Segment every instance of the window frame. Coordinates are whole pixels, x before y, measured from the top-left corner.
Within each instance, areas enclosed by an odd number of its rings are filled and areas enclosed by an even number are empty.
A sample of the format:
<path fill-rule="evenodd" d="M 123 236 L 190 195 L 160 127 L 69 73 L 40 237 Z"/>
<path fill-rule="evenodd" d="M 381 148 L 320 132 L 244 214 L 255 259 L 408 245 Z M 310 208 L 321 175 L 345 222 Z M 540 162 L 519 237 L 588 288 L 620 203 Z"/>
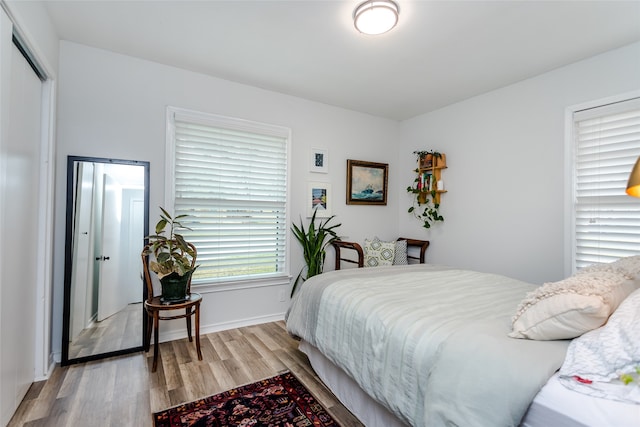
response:
<path fill-rule="evenodd" d="M 640 90 L 638 90 L 586 102 L 570 106 L 565 108 L 565 145 L 564 143 L 565 173 L 564 194 L 565 206 L 564 225 L 565 229 L 564 248 L 566 253 L 564 264 L 565 278 L 577 272 L 576 250 L 576 217 L 575 212 L 576 184 L 576 176 L 575 172 L 576 162 L 576 156 L 574 114 L 580 111 L 596 108 L 640 98 Z"/>
<path fill-rule="evenodd" d="M 173 212 L 175 207 L 175 118 L 176 114 L 190 118 L 199 123 L 205 122 L 214 126 L 229 127 L 241 130 L 272 135 L 279 135 L 286 139 L 286 180 L 285 223 L 289 225 L 291 214 L 291 149 L 292 145 L 291 134 L 291 129 L 286 127 L 226 116 L 201 112 L 167 105 L 166 116 L 165 187 L 164 206 L 169 212 Z M 292 278 L 290 256 L 291 252 L 290 233 L 288 229 L 285 234 L 284 268 L 282 272 L 269 277 L 262 276 L 258 277 L 230 278 L 211 279 L 204 282 L 193 282 L 191 286 L 199 292 L 236 290 L 276 286 L 289 285 Z"/>

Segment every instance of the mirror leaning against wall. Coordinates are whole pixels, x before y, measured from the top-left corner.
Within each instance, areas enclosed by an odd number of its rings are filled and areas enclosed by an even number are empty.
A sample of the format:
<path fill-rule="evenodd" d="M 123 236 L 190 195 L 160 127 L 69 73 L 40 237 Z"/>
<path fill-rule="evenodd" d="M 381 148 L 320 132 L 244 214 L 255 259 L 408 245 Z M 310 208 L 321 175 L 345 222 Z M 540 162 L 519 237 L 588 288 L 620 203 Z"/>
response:
<path fill-rule="evenodd" d="M 143 332 L 146 325 L 143 303 L 146 291 L 142 277 L 140 253 L 144 245 L 144 237 L 148 235 L 149 203 L 149 162 L 74 156 L 68 156 L 67 167 L 67 193 L 63 325 L 62 366 L 138 351 L 143 348 Z"/>

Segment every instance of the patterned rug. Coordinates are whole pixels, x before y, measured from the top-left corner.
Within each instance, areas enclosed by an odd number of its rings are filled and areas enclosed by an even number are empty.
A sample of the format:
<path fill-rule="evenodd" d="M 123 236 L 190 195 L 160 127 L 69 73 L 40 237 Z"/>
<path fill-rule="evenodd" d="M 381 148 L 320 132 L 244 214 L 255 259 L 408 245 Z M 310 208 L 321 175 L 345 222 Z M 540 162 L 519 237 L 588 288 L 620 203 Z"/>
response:
<path fill-rule="evenodd" d="M 251 427 L 260 427 L 339 426 L 303 385 L 289 372 L 280 375 L 237 388 L 153 414 L 155 427 L 230 427 L 234 426 Z"/>

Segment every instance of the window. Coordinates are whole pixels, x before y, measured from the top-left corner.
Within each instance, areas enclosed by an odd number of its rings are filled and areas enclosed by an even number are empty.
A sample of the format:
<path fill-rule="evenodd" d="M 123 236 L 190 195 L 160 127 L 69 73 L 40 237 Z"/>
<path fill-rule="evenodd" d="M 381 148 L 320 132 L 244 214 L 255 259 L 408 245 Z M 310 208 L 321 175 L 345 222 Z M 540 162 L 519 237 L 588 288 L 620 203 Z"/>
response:
<path fill-rule="evenodd" d="M 175 215 L 187 215 L 182 224 L 192 229 L 183 232 L 185 238 L 195 244 L 198 252 L 197 262 L 199 266 L 193 277 L 193 285 L 221 281 L 278 278 L 288 277 L 287 245 L 288 153 L 290 130 L 281 127 L 169 108 L 168 113 L 168 140 L 167 163 L 170 170 L 167 186 L 167 197 Z"/>
<path fill-rule="evenodd" d="M 573 196 L 574 236 L 573 271 L 593 263 L 602 263 L 614 261 L 622 257 L 640 254 L 640 199 L 626 195 L 625 190 L 629 174 L 640 153 L 640 98 L 573 112 L 573 140 L 574 164 L 573 173 L 574 191 Z"/>

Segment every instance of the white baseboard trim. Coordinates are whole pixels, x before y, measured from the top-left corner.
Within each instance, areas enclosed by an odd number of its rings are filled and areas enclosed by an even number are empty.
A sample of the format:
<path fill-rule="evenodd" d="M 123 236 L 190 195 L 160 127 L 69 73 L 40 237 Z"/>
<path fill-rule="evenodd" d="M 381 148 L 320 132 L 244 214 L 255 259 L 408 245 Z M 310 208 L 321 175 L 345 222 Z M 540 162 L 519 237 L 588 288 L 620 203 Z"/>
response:
<path fill-rule="evenodd" d="M 49 355 L 48 362 L 48 366 L 47 371 L 43 376 L 37 375 L 35 376 L 33 381 L 36 382 L 41 381 L 48 380 L 53 372 L 56 366 L 56 364 L 60 363 L 61 359 L 61 352 L 53 352 Z"/>
<path fill-rule="evenodd" d="M 232 329 L 277 321 L 284 320 L 285 312 L 266 316 L 261 316 L 225 322 L 206 325 L 200 325 L 200 335 Z M 159 338 L 160 342 L 166 342 L 186 338 L 187 334 L 186 327 L 179 330 L 162 333 L 162 327 L 160 327 L 160 334 Z"/>
<path fill-rule="evenodd" d="M 49 379 L 56 365 L 55 359 L 54 361 L 53 358 L 50 358 L 47 373 L 43 376 L 37 376 L 34 378 L 34 382 L 42 381 L 47 380 Z"/>

